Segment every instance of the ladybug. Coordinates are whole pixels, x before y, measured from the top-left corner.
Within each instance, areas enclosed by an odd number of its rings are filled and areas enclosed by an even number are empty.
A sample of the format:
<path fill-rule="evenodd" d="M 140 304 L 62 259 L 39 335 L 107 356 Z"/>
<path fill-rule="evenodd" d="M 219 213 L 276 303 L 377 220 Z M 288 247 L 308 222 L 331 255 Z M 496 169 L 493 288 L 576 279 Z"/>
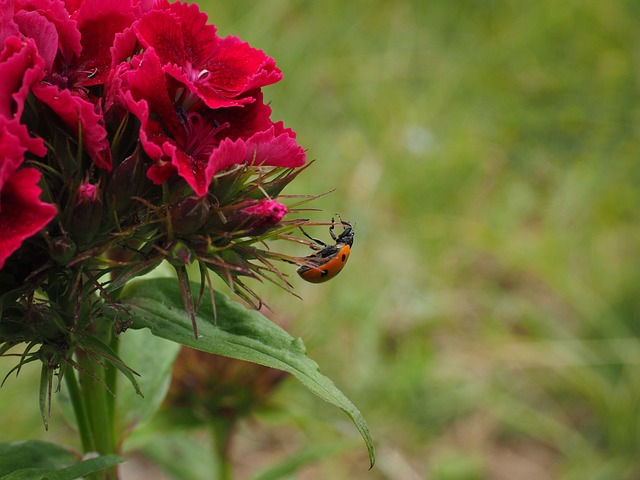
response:
<path fill-rule="evenodd" d="M 343 221 L 338 215 L 338 218 L 343 228 L 343 232 L 337 236 L 334 232 L 336 222 L 332 217 L 332 223 L 329 229 L 330 234 L 336 245 L 328 245 L 321 241 L 310 236 L 301 228 L 302 233 L 315 243 L 310 247 L 318 251 L 317 252 L 304 258 L 305 263 L 298 268 L 297 272 L 300 277 L 305 280 L 312 283 L 323 283 L 335 277 L 343 268 L 349 258 L 350 252 L 354 237 L 354 230 L 350 222 Z"/>

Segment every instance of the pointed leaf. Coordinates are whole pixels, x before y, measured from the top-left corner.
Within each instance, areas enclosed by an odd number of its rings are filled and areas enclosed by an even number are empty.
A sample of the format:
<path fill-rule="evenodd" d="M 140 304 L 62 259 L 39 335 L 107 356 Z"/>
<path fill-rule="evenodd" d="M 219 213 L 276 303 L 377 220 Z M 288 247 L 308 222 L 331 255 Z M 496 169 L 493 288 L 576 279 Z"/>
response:
<path fill-rule="evenodd" d="M 249 310 L 220 293 L 215 291 L 217 320 L 214 319 L 213 308 L 208 297 L 204 297 L 196 316 L 200 338 L 194 338 L 191 320 L 185 311 L 179 286 L 176 280 L 156 278 L 129 283 L 120 300 L 132 311 L 132 329 L 149 328 L 153 334 L 196 349 L 241 360 L 249 361 L 284 371 L 294 375 L 304 386 L 324 400 L 342 409 L 352 420 L 360 432 L 367 446 L 372 466 L 375 459 L 373 443 L 369 430 L 360 412 L 334 384 L 331 380 L 320 373 L 317 363 L 307 357 L 302 339 L 295 339 L 284 330 L 255 310 Z M 192 290 L 197 291 L 200 285 L 192 284 Z"/>
<path fill-rule="evenodd" d="M 48 430 L 48 422 L 50 418 L 51 408 L 51 399 L 53 375 L 53 371 L 44 361 L 42 364 L 40 380 L 39 399 L 39 407 L 45 430 Z"/>
<path fill-rule="evenodd" d="M 134 375 L 139 375 L 138 373 L 124 363 L 113 349 L 94 336 L 88 335 L 83 338 L 83 345 L 100 354 L 109 362 L 117 368 L 130 382 L 138 395 L 142 396 L 143 394 L 137 381 Z"/>
<path fill-rule="evenodd" d="M 40 441 L 32 440 L 22 442 L 0 443 L 0 477 L 4 480 L 73 480 L 114 466 L 124 461 L 121 457 L 114 455 L 99 456 L 79 462 L 76 456 L 65 448 L 51 443 Z"/>

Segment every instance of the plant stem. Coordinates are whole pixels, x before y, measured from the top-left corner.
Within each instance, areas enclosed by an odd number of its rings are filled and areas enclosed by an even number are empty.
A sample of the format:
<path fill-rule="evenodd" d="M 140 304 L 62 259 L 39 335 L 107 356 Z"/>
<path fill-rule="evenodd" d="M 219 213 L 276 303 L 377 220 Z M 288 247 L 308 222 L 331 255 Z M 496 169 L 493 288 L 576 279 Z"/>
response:
<path fill-rule="evenodd" d="M 107 362 L 86 351 L 79 349 L 76 354 L 78 363 L 80 367 L 80 390 L 93 438 L 94 451 L 104 455 L 116 453 L 116 449 L 114 417 L 114 400 L 116 377 L 112 366 Z M 111 325 L 107 322 L 103 324 L 97 323 L 95 330 L 92 334 L 103 343 L 108 345 L 112 341 Z M 95 478 L 99 478 L 113 480 L 117 479 L 117 469 L 113 467 L 98 474 Z"/>
<path fill-rule="evenodd" d="M 76 419 L 77 426 L 80 434 L 82 445 L 84 453 L 92 451 L 95 451 L 95 446 L 90 423 L 75 373 L 74 369 L 70 368 L 66 368 L 63 377 L 67 386 Z"/>
<path fill-rule="evenodd" d="M 115 408 L 117 392 L 117 381 L 118 377 L 117 374 L 118 370 L 113 364 L 107 363 L 105 367 L 105 381 L 106 387 L 112 392 L 106 396 L 109 419 L 112 433 L 115 435 L 116 422 L 115 421 Z M 119 340 L 110 329 L 109 332 L 109 345 L 117 355 L 119 348 Z"/>
<path fill-rule="evenodd" d="M 213 448 L 213 452 L 216 463 L 217 475 L 216 480 L 232 480 L 232 467 L 229 455 L 229 451 L 231 436 L 234 425 L 234 421 L 230 419 L 220 418 L 211 421 L 211 427 Z"/>

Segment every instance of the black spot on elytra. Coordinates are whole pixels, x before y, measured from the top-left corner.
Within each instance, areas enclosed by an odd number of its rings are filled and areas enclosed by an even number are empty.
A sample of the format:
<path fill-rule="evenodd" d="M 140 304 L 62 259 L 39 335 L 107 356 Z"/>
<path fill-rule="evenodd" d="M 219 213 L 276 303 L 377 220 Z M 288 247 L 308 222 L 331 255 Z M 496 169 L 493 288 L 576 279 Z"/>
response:
<path fill-rule="evenodd" d="M 321 273 L 321 277 L 326 277 L 329 273 L 330 272 L 326 269 L 323 269 Z"/>
<path fill-rule="evenodd" d="M 342 262 L 345 262 L 346 260 L 346 254 L 342 254 L 341 259 Z"/>

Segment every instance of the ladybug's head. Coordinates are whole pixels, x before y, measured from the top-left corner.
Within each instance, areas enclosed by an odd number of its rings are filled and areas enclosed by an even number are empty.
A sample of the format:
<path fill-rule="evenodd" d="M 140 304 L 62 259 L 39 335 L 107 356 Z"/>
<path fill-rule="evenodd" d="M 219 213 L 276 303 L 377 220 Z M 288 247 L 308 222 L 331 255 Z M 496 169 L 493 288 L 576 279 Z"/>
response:
<path fill-rule="evenodd" d="M 345 244 L 350 246 L 353 244 L 354 234 L 355 234 L 354 229 L 351 223 L 344 221 L 341 218 L 340 221 L 344 229 L 342 233 L 337 237 L 336 242 L 337 243 Z"/>

